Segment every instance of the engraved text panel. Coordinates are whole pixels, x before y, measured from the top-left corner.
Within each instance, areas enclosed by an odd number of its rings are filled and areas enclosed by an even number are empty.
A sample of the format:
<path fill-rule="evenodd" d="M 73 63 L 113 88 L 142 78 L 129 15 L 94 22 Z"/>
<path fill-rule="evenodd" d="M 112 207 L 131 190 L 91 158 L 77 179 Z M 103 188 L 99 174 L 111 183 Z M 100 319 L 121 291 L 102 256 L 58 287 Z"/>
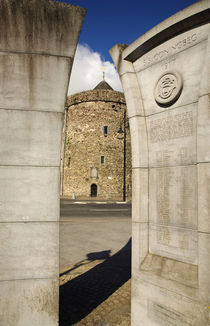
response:
<path fill-rule="evenodd" d="M 179 108 L 172 111 L 166 111 L 162 113 L 151 116 L 147 118 L 148 139 L 149 155 L 149 166 L 152 167 L 168 166 L 192 164 L 196 163 L 196 133 L 197 105 L 193 104 L 183 108 Z"/>

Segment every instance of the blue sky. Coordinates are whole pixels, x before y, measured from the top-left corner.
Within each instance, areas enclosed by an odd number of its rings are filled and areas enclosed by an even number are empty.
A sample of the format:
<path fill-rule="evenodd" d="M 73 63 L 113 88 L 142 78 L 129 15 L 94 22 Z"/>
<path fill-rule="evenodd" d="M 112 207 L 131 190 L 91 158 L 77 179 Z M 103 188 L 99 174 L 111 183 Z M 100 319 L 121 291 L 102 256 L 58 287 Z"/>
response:
<path fill-rule="evenodd" d="M 105 67 L 109 63 L 112 64 L 112 60 L 109 54 L 109 50 L 117 43 L 124 44 L 130 44 L 146 32 L 159 23 L 167 18 L 197 1 L 193 0 L 152 0 L 148 1 L 138 0 L 96 0 L 57 0 L 57 1 L 69 3 L 83 7 L 87 9 L 87 11 L 80 36 L 79 43 L 83 47 L 78 49 L 78 51 L 83 51 L 87 59 L 88 53 L 84 49 L 89 50 L 89 55 L 95 55 L 96 53 L 100 56 L 101 66 L 106 61 Z M 100 77 L 101 75 L 101 67 L 98 61 L 95 68 L 100 71 Z M 110 70 L 106 67 L 106 76 L 111 78 L 108 72 Z M 91 89 L 93 83 L 90 83 L 89 89 Z M 90 60 L 93 66 L 95 64 Z M 114 86 L 120 89 L 120 86 Z M 86 64 L 90 61 L 86 60 Z M 108 67 L 112 70 L 110 65 Z"/>
<path fill-rule="evenodd" d="M 87 13 L 84 22 L 79 41 L 81 43 L 86 43 L 94 50 L 100 53 L 105 60 L 110 60 L 109 49 L 117 43 L 122 43 L 129 44 L 135 40 L 140 36 L 162 21 L 179 11 L 198 1 L 188 0 L 152 0 L 148 1 L 136 0 L 96 0 L 62 0 L 61 2 L 69 3 L 83 7 L 87 9 Z"/>

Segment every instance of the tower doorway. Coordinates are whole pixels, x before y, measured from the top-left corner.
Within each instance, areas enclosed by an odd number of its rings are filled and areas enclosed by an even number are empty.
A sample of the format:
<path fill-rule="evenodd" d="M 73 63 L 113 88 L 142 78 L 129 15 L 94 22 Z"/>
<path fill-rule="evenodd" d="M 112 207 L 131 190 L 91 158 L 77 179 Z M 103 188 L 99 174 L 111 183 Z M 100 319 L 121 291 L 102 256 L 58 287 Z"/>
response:
<path fill-rule="evenodd" d="M 91 187 L 90 192 L 90 196 L 93 197 L 97 197 L 97 185 L 96 184 L 92 184 Z"/>

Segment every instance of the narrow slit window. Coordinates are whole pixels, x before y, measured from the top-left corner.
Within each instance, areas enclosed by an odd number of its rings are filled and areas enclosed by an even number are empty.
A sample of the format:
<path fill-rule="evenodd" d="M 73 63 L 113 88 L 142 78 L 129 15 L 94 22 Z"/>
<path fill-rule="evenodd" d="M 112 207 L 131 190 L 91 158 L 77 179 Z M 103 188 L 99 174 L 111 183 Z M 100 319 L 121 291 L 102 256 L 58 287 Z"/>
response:
<path fill-rule="evenodd" d="M 101 164 L 105 164 L 104 163 L 105 159 L 104 161 L 104 156 L 101 156 Z"/>
<path fill-rule="evenodd" d="M 108 126 L 104 126 L 104 136 L 106 137 L 108 134 Z"/>
<path fill-rule="evenodd" d="M 72 158 L 68 157 L 68 167 L 70 167 L 71 159 Z"/>

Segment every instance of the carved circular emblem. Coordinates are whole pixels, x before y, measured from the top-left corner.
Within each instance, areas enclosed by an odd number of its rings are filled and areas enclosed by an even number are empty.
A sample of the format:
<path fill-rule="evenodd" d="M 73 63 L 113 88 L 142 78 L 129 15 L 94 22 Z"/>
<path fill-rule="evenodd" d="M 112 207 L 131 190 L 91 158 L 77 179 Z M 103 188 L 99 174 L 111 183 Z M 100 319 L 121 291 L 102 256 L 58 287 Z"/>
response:
<path fill-rule="evenodd" d="M 182 79 L 181 75 L 177 72 L 167 72 L 162 75 L 161 76 L 156 83 L 155 89 L 154 92 L 154 96 L 156 101 L 160 106 L 164 106 L 171 105 L 178 99 L 181 93 L 183 85 Z"/>

